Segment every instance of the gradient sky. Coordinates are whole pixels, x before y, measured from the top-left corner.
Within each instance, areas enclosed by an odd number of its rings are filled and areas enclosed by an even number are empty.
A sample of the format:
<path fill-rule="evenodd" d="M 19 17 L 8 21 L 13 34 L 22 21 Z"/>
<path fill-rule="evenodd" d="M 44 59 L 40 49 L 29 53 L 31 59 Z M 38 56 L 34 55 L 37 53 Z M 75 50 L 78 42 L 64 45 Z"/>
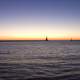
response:
<path fill-rule="evenodd" d="M 80 0 L 0 0 L 0 38 L 1 40 L 18 39 L 44 39 L 46 35 L 50 39 L 69 39 L 71 38 L 76 39 L 80 39 Z"/>

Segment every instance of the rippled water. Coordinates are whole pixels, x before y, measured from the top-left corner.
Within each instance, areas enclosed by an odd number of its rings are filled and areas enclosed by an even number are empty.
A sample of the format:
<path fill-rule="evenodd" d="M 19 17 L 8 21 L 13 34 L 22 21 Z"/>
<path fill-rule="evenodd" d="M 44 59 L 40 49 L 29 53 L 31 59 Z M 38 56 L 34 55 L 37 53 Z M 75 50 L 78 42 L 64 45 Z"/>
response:
<path fill-rule="evenodd" d="M 78 41 L 71 41 L 73 42 L 67 41 L 28 41 L 24 42 L 0 42 L 0 80 L 34 80 L 32 79 L 37 80 L 80 80 L 79 77 L 80 79 L 80 42 Z"/>

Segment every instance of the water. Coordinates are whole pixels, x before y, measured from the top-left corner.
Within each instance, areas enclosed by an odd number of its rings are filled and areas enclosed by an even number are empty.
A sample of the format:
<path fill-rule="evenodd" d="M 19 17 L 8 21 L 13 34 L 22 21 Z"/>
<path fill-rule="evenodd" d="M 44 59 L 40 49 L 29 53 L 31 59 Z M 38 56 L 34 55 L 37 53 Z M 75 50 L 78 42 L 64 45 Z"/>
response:
<path fill-rule="evenodd" d="M 73 42 L 67 41 L 27 41 L 25 42 L 0 42 L 0 80 L 80 80 L 80 42 L 78 41 L 71 41 Z"/>

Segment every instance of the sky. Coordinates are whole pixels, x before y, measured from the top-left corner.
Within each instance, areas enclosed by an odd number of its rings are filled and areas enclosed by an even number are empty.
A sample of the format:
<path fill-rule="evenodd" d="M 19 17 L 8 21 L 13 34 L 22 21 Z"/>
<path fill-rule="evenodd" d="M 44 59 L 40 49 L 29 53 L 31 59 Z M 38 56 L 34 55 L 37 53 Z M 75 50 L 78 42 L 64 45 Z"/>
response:
<path fill-rule="evenodd" d="M 53 40 L 58 39 L 58 40 L 67 39 L 71 39 L 69 38 L 76 39 L 80 39 L 80 0 L 0 0 L 0 40 L 36 40 L 40 39 L 41 40 L 45 39 L 46 35 L 49 39 Z"/>

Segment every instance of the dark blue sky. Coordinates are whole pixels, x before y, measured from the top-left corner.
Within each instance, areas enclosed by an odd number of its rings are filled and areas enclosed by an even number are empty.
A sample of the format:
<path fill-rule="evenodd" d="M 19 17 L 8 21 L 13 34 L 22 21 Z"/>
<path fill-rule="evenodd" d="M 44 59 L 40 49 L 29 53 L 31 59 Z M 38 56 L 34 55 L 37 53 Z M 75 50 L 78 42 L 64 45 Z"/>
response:
<path fill-rule="evenodd" d="M 0 0 L 0 27 L 1 33 L 0 35 L 3 36 L 16 36 L 14 35 L 23 36 L 27 36 L 25 35 L 30 36 L 42 36 L 42 34 L 46 34 L 51 37 L 52 37 L 53 34 L 55 38 L 56 37 L 62 37 L 70 35 L 69 37 L 76 37 L 76 35 L 80 37 L 80 30 L 79 32 L 80 28 L 80 0 Z M 14 32 L 15 34 L 15 35 L 13 34 Z"/>

